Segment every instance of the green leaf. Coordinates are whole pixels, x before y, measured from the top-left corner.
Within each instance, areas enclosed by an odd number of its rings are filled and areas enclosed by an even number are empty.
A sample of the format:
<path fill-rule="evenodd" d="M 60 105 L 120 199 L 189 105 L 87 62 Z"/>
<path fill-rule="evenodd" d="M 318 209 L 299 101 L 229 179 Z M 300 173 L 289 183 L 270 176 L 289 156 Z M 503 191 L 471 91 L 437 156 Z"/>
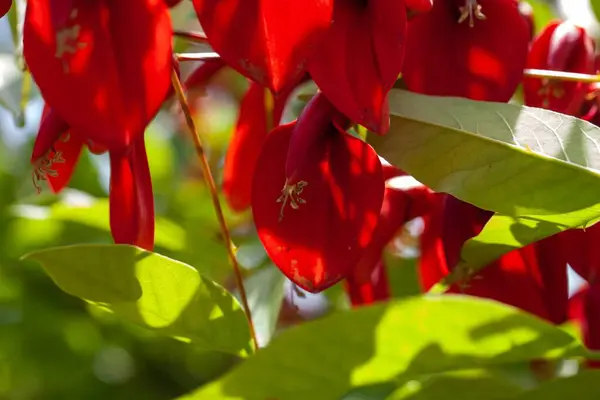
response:
<path fill-rule="evenodd" d="M 445 400 L 449 398 L 449 394 L 452 393 L 454 397 L 463 400 L 487 400 L 504 399 L 509 396 L 513 396 L 522 393 L 523 389 L 516 384 L 507 379 L 507 377 L 495 371 L 483 370 L 466 370 L 433 375 L 417 380 L 410 381 L 391 394 L 386 400 Z"/>
<path fill-rule="evenodd" d="M 271 344 L 231 371 L 221 379 L 202 388 L 184 399 L 231 399 L 262 400 L 275 397 L 280 400 L 326 400 L 337 399 L 354 388 L 397 380 L 401 382 L 421 375 L 461 369 L 476 369 L 539 358 L 582 355 L 584 351 L 579 342 L 561 330 L 539 319 L 514 308 L 495 302 L 462 295 L 445 295 L 441 296 L 424 296 L 385 303 L 338 313 L 287 330 L 272 340 Z"/>
<path fill-rule="evenodd" d="M 600 21 L 600 0 L 588 0 L 590 1 L 590 5 L 597 21 Z"/>
<path fill-rule="evenodd" d="M 600 128 L 579 119 L 550 111 L 512 104 L 483 102 L 460 98 L 427 96 L 396 89 L 390 92 L 391 130 L 386 136 L 371 136 L 370 140 L 380 155 L 436 191 L 449 193 L 462 200 L 504 216 L 500 224 L 494 224 L 494 243 L 509 250 L 511 246 L 527 244 L 559 231 L 571 228 L 580 228 L 598 220 L 600 213 Z M 483 252 L 477 250 L 476 254 L 463 254 L 462 258 L 469 261 L 467 267 L 472 268 L 485 264 Z M 534 229 L 517 230 L 506 218 L 511 218 Z M 499 225 L 503 226 L 501 234 L 496 229 Z"/>
<path fill-rule="evenodd" d="M 200 275 L 194 268 L 166 257 L 131 246 L 121 245 L 76 245 L 43 250 L 28 254 L 24 259 L 38 261 L 59 287 L 67 293 L 94 303 L 98 303 L 128 321 L 192 343 L 203 348 L 243 355 L 251 352 L 250 337 L 246 317 L 237 300 L 222 287 Z"/>
<path fill-rule="evenodd" d="M 572 398 L 579 400 L 597 400 L 600 396 L 600 386 L 598 383 L 600 379 L 600 371 L 589 370 L 568 378 L 556 379 L 542 385 L 535 389 L 510 398 L 512 400 L 562 400 Z"/>

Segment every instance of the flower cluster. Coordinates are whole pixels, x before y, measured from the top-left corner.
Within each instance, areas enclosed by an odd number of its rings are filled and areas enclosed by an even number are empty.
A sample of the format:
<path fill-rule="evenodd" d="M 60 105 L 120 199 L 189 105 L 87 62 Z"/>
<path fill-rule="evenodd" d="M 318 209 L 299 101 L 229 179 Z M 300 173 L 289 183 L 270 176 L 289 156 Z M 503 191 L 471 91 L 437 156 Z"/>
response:
<path fill-rule="evenodd" d="M 524 69 L 541 69 L 591 74 L 598 69 L 593 42 L 583 29 L 569 23 L 553 22 L 534 38 L 531 14 L 517 0 L 192 0 L 207 41 L 221 58 L 204 62 L 187 80 L 187 87 L 204 84 L 222 68 L 233 68 L 252 82 L 241 103 L 237 126 L 225 160 L 222 190 L 231 209 L 240 212 L 251 208 L 258 235 L 272 261 L 293 283 L 313 293 L 321 291 L 343 280 L 353 305 L 359 306 L 391 297 L 382 251 L 406 223 L 418 217 L 426 224 L 421 240 L 420 277 L 426 291 L 457 266 L 464 242 L 477 235 L 493 215 L 449 195 L 433 191 L 379 157 L 373 148 L 350 129 L 360 124 L 374 134 L 385 135 L 390 127 L 387 95 L 395 85 L 426 95 L 463 97 L 483 101 L 508 102 L 522 83 L 525 104 L 545 108 L 600 123 L 598 85 L 523 76 Z M 111 165 L 110 204 L 111 229 L 115 242 L 154 248 L 154 211 L 152 187 L 144 143 L 144 131 L 166 99 L 172 96 L 171 81 L 174 70 L 169 9 L 180 1 L 154 0 L 29 0 L 24 32 L 24 54 L 27 65 L 47 102 L 32 156 L 34 184 L 47 180 L 54 193 L 66 186 L 84 145 L 93 153 L 109 152 Z M 514 305 L 559 325 L 573 316 L 583 325 L 587 345 L 600 351 L 600 282 L 596 279 L 597 259 L 593 243 L 600 229 L 568 231 L 509 253 L 491 263 L 466 285 L 449 289 Z M 311 79 L 320 88 L 295 121 L 282 123 L 283 109 L 297 87 Z M 567 262 L 590 283 L 573 301 L 569 312 Z"/>

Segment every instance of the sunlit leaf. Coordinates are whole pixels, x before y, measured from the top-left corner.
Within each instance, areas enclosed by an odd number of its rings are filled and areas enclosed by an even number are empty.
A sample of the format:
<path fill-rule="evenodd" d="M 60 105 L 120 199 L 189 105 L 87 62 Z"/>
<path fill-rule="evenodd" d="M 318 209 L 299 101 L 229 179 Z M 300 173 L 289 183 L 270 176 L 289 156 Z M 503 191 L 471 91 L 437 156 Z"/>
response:
<path fill-rule="evenodd" d="M 496 247 L 508 251 L 517 243 L 522 246 L 567 228 L 582 228 L 600 218 L 600 128 L 579 119 L 545 110 L 511 104 L 480 102 L 459 98 L 427 96 L 394 89 L 389 97 L 391 113 L 391 131 L 381 138 L 373 134 L 370 139 L 380 155 L 436 191 L 449 193 L 481 208 L 499 213 L 502 220 L 493 227 Z M 466 267 L 473 268 L 483 265 L 489 260 L 485 251 L 462 254 Z M 526 226 L 536 229 L 517 229 L 526 219 Z"/>
<path fill-rule="evenodd" d="M 158 254 L 142 250 L 136 247 L 123 245 L 77 245 L 42 250 L 26 255 L 24 259 L 38 261 L 58 286 L 67 293 L 101 305 L 126 320 L 190 342 L 203 348 L 244 355 L 251 352 L 250 337 L 246 318 L 237 300 L 219 285 L 201 276 L 194 268 Z"/>
<path fill-rule="evenodd" d="M 336 399 L 354 388 L 397 380 L 401 382 L 423 375 L 462 369 L 476 369 L 540 358 L 583 355 L 582 346 L 572 337 L 561 330 L 517 309 L 491 301 L 455 295 L 410 298 L 339 313 L 289 329 L 272 340 L 271 344 L 218 380 L 189 395 L 184 399 L 239 399 L 254 400 L 272 398 L 283 400 L 305 399 L 320 400 Z"/>

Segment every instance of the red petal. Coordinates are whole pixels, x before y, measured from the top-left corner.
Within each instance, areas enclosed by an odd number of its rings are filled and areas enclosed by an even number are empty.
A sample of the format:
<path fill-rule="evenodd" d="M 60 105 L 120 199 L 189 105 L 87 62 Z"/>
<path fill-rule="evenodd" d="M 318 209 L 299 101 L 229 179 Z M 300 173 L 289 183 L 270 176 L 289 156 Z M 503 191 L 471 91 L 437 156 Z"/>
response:
<path fill-rule="evenodd" d="M 381 258 L 375 263 L 374 267 L 364 271 L 369 273 L 364 276 L 354 273 L 348 276 L 345 283 L 345 289 L 353 306 L 372 304 L 379 301 L 384 301 L 389 299 L 391 295 L 386 268 Z"/>
<path fill-rule="evenodd" d="M 561 245 L 562 250 L 566 255 L 568 264 L 582 277 L 590 283 L 597 281 L 600 276 L 600 247 L 598 243 L 600 239 L 600 223 L 596 223 L 591 227 L 584 229 L 573 229 L 562 232 L 558 235 Z"/>
<path fill-rule="evenodd" d="M 589 349 L 597 351 L 600 351 L 600 284 L 590 285 L 584 296 L 583 307 L 584 318 L 582 327 L 584 342 Z M 594 362 L 590 365 L 597 368 L 600 366 L 598 362 Z"/>
<path fill-rule="evenodd" d="M 333 104 L 350 119 L 365 126 L 374 132 L 385 133 L 389 127 L 389 112 L 387 102 L 387 94 L 394 84 L 401 70 L 404 51 L 404 43 L 406 31 L 406 8 L 402 1 L 372 0 L 367 2 L 356 0 L 348 0 L 335 2 L 334 21 L 330 31 L 318 51 L 309 63 L 309 71 L 314 81 Z"/>
<path fill-rule="evenodd" d="M 212 59 L 204 62 L 189 75 L 184 84 L 185 88 L 189 90 L 196 88 L 198 86 L 203 86 L 227 65 L 220 59 Z"/>
<path fill-rule="evenodd" d="M 331 23 L 333 0 L 310 1 L 282 0 L 193 0 L 198 17 L 211 45 L 229 65 L 244 75 L 269 88 L 277 93 L 294 84 L 301 78 L 307 60 Z"/>
<path fill-rule="evenodd" d="M 125 153 L 110 152 L 110 160 L 111 168 L 109 200 L 110 204 L 110 225 L 112 235 L 116 244 L 135 244 L 138 236 L 139 228 L 139 221 L 137 217 L 135 180 L 129 155 Z"/>
<path fill-rule="evenodd" d="M 259 236 L 270 258 L 294 283 L 311 292 L 319 292 L 334 284 L 344 277 L 358 262 L 369 242 L 377 221 L 384 191 L 381 165 L 375 151 L 367 144 L 346 134 L 332 130 L 329 139 L 324 141 L 319 155 L 315 152 L 311 163 L 307 163 L 302 179 L 308 183 L 301 195 L 305 202 L 296 209 L 278 202 L 286 179 L 285 168 L 286 156 L 295 123 L 279 126 L 268 136 L 258 161 L 254 178 L 252 198 L 253 213 Z"/>
<path fill-rule="evenodd" d="M 24 55 L 29 68 L 45 99 L 65 120 L 77 134 L 81 134 L 106 147 L 116 150 L 121 150 L 132 142 L 135 135 L 141 134 L 158 111 L 170 86 L 172 32 L 168 9 L 162 0 L 129 0 L 125 2 L 102 2 L 82 0 L 71 0 L 67 4 L 62 0 L 41 0 L 28 3 L 24 33 Z"/>
<path fill-rule="evenodd" d="M 0 0 L 0 17 L 2 17 L 7 14 L 10 9 L 12 5 L 12 0 Z"/>
<path fill-rule="evenodd" d="M 83 141 L 80 137 L 69 132 L 69 127 L 56 112 L 47 106 L 45 106 L 39 130 L 34 145 L 31 162 L 34 167 L 32 175 L 35 187 L 40 191 L 39 181 L 43 180 L 48 182 L 51 189 L 54 193 L 60 192 L 69 182 L 80 155 L 83 145 Z"/>
<path fill-rule="evenodd" d="M 136 245 L 151 251 L 154 245 L 154 205 L 151 180 L 148 162 L 143 136 L 139 136 L 127 153 L 110 153 L 111 168 L 110 203 L 110 220 L 111 230 L 115 243 L 120 243 Z"/>
<path fill-rule="evenodd" d="M 265 106 L 265 89 L 257 83 L 252 83 L 240 106 L 240 113 L 234 134 L 227 151 L 223 174 L 223 191 L 230 208 L 235 211 L 242 212 L 251 205 L 252 178 L 254 174 L 255 166 L 268 132 L 267 113 Z"/>
<path fill-rule="evenodd" d="M 153 192 L 149 165 L 143 136 L 139 136 L 134 143 L 131 155 L 131 162 L 133 174 L 135 182 L 136 198 L 136 209 L 138 221 L 138 231 L 135 243 L 138 246 L 151 251 L 154 246 L 155 221 Z"/>
<path fill-rule="evenodd" d="M 505 102 L 511 98 L 522 77 L 528 50 L 529 36 L 529 28 L 519 12 L 516 0 L 477 0 L 487 18 L 483 20 L 475 19 L 471 28 L 468 20 L 458 23 L 460 15 L 459 8 L 468 3 L 464 0 L 436 0 L 431 10 L 427 13 L 417 15 L 408 23 L 408 38 L 403 73 L 404 80 L 409 90 L 430 95 L 459 96 L 479 100 Z"/>
<path fill-rule="evenodd" d="M 595 73 L 594 60 L 594 46 L 593 41 L 586 33 L 584 29 L 576 26 L 569 22 L 563 22 L 555 21 L 547 26 L 544 31 L 533 41 L 527 62 L 527 68 L 538 69 L 546 69 L 589 74 Z M 525 104 L 532 106 L 545 108 L 559 112 L 578 115 L 587 94 L 589 85 L 584 83 L 557 81 L 542 81 L 542 79 L 528 77 L 523 79 L 523 84 Z"/>

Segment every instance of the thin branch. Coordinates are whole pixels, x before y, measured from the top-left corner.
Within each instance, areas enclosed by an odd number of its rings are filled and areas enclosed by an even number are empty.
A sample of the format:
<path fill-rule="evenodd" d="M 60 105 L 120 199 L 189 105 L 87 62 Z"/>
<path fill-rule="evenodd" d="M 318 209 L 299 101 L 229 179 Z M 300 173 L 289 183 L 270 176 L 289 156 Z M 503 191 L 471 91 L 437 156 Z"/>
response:
<path fill-rule="evenodd" d="M 173 32 L 174 36 L 189 40 L 190 41 L 197 43 L 206 43 L 209 41 L 204 33 L 193 32 L 189 32 L 185 31 L 176 30 Z"/>
<path fill-rule="evenodd" d="M 175 69 L 173 69 L 171 74 L 172 84 L 177 96 L 186 120 L 194 145 L 195 150 L 198 157 L 204 178 L 208 186 L 216 215 L 226 246 L 229 261 L 233 268 L 236 281 L 240 294 L 242 305 L 248 320 L 251 336 L 256 348 L 259 348 L 251 313 L 244 285 L 241 271 L 234 252 L 234 248 L 229 230 L 226 223 L 218 195 L 216 186 L 205 152 L 202 142 L 197 130 L 180 80 Z"/>
<path fill-rule="evenodd" d="M 219 59 L 220 57 L 218 53 L 214 52 L 202 52 L 198 53 L 178 53 L 174 56 L 180 61 L 204 61 L 214 59 Z"/>
<path fill-rule="evenodd" d="M 534 69 L 524 69 L 524 75 L 528 77 L 532 77 L 544 79 L 553 79 L 567 81 L 587 83 L 595 83 L 600 82 L 600 75 L 575 73 L 559 71 L 548 70 Z"/>

